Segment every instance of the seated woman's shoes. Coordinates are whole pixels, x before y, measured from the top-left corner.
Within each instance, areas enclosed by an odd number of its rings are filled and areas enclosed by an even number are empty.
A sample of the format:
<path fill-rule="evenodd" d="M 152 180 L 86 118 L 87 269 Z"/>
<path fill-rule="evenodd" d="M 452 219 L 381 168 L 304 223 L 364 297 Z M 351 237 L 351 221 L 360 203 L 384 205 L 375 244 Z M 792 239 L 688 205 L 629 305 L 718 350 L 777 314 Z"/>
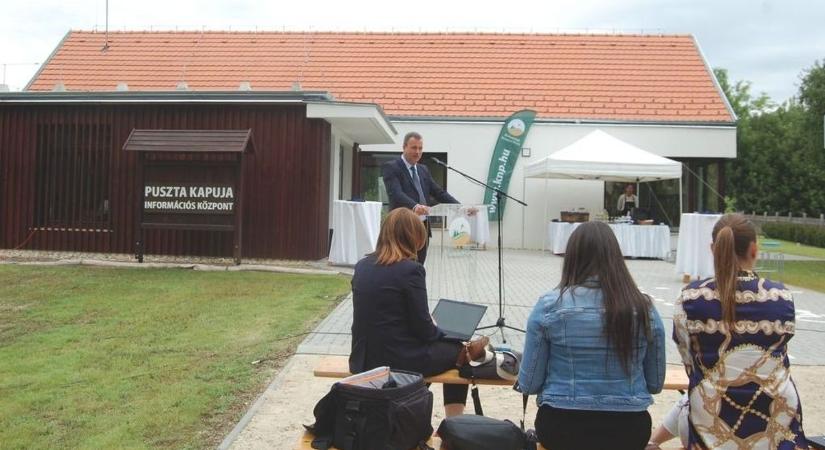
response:
<path fill-rule="evenodd" d="M 489 337 L 483 336 L 479 339 L 464 343 L 464 348 L 459 353 L 456 363 L 456 367 L 461 367 L 467 364 L 471 360 L 476 360 L 485 356 L 486 354 L 486 348 L 489 344 Z"/>

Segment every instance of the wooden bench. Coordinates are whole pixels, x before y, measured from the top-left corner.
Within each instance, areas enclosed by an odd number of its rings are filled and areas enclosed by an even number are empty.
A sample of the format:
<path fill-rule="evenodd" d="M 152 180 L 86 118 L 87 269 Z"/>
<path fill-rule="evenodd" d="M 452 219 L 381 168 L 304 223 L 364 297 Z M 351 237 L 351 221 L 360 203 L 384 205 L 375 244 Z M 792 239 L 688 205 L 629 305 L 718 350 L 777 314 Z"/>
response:
<path fill-rule="evenodd" d="M 344 356 L 330 356 L 322 358 L 312 373 L 317 377 L 336 378 L 344 378 L 350 376 L 348 365 L 348 357 Z M 432 383 L 457 384 L 471 384 L 471 380 L 460 376 L 457 369 L 452 369 L 440 374 L 425 378 L 425 382 Z M 507 380 L 477 379 L 475 384 L 486 385 L 513 386 L 514 382 Z"/>
<path fill-rule="evenodd" d="M 344 356 L 328 356 L 321 359 L 313 372 L 314 376 L 318 377 L 337 378 L 344 378 L 351 375 L 348 368 L 348 357 Z M 684 391 L 688 389 L 688 379 L 683 367 L 679 366 L 667 369 L 664 385 L 664 389 Z M 434 383 L 457 384 L 471 384 L 472 380 L 461 377 L 456 369 L 452 369 L 443 373 L 425 378 L 425 382 Z M 481 379 L 475 379 L 476 384 L 485 385 L 512 386 L 515 382 L 507 380 Z"/>
<path fill-rule="evenodd" d="M 321 359 L 312 374 L 317 377 L 336 378 L 341 379 L 351 375 L 348 368 L 348 356 L 328 356 Z M 663 389 L 683 391 L 687 390 L 689 381 L 683 367 L 667 367 Z M 426 382 L 433 383 L 460 384 L 471 384 L 471 380 L 461 377 L 455 368 L 431 377 L 424 378 Z M 312 433 L 306 432 L 302 435 L 296 450 L 312 450 L 311 444 L 313 437 Z M 475 384 L 484 385 L 513 386 L 514 382 L 507 380 L 477 379 Z M 440 448 L 441 442 L 438 437 L 434 436 L 427 443 L 436 450 Z M 540 443 L 536 450 L 544 450 Z"/>

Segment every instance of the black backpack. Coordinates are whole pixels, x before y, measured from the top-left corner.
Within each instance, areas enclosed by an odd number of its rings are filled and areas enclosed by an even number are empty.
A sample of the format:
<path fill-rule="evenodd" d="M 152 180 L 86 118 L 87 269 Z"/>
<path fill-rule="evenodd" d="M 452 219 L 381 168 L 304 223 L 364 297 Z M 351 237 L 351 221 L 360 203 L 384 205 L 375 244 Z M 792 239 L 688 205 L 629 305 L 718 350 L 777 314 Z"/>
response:
<path fill-rule="evenodd" d="M 407 450 L 418 447 L 427 448 L 426 443 L 433 433 L 431 422 L 433 403 L 433 396 L 426 386 L 421 374 L 385 368 L 379 368 L 335 383 L 327 394 L 314 407 L 315 424 L 305 427 L 314 434 L 313 448 L 325 450 L 332 446 L 342 450 Z"/>

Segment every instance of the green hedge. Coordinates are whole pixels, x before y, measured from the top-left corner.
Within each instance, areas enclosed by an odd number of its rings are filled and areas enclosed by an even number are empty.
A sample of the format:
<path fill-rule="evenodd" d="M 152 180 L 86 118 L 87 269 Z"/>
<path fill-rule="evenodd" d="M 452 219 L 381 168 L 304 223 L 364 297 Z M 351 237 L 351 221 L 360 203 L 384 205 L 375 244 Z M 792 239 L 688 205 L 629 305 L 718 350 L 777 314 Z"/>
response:
<path fill-rule="evenodd" d="M 770 238 L 779 239 L 803 244 L 813 246 L 825 248 L 825 227 L 813 225 L 809 225 L 789 223 L 778 223 L 770 222 L 762 224 L 761 228 L 763 233 Z"/>

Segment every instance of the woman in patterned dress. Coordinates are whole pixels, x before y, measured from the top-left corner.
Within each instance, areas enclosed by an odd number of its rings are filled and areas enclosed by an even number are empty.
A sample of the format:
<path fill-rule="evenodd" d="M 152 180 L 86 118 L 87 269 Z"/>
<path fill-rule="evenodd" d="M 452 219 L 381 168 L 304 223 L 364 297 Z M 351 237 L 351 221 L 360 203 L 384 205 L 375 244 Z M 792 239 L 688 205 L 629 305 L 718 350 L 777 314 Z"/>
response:
<path fill-rule="evenodd" d="M 791 294 L 782 283 L 759 277 L 753 270 L 758 251 L 754 226 L 741 214 L 727 214 L 719 220 L 712 232 L 715 277 L 690 283 L 683 290 L 674 310 L 674 336 L 689 377 L 689 449 L 768 449 L 787 450 L 808 448 L 802 426 L 802 414 L 799 396 L 790 374 L 787 345 L 795 330 L 794 306 Z"/>

